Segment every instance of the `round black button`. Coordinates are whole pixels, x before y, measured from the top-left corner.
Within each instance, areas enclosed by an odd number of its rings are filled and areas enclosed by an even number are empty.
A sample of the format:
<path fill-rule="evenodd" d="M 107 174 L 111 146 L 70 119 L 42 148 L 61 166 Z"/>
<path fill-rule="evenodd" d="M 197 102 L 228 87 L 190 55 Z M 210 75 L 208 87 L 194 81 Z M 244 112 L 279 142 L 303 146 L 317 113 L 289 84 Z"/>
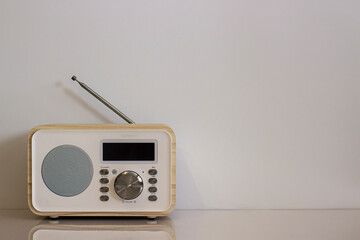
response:
<path fill-rule="evenodd" d="M 150 195 L 148 198 L 149 201 L 156 201 L 157 200 L 157 196 L 153 195 Z"/>
<path fill-rule="evenodd" d="M 147 172 L 151 175 L 156 175 L 157 174 L 157 170 L 155 169 L 151 169 Z"/>
<path fill-rule="evenodd" d="M 105 184 L 109 183 L 109 179 L 107 178 L 101 178 L 100 181 L 100 183 Z"/>
<path fill-rule="evenodd" d="M 149 192 L 153 193 L 157 192 L 157 188 L 155 187 L 149 187 L 148 191 L 149 189 Z"/>
<path fill-rule="evenodd" d="M 109 170 L 107 169 L 101 169 L 100 172 L 101 175 L 108 175 L 109 174 Z"/>
<path fill-rule="evenodd" d="M 102 187 L 99 189 L 101 190 L 99 191 L 104 193 L 109 191 L 109 188 L 107 187 Z"/>
<path fill-rule="evenodd" d="M 149 178 L 148 182 L 151 184 L 156 184 L 157 183 L 157 179 L 155 178 Z"/>
<path fill-rule="evenodd" d="M 103 201 L 108 201 L 109 199 L 110 198 L 106 195 L 102 195 L 101 197 L 100 195 L 100 200 Z"/>

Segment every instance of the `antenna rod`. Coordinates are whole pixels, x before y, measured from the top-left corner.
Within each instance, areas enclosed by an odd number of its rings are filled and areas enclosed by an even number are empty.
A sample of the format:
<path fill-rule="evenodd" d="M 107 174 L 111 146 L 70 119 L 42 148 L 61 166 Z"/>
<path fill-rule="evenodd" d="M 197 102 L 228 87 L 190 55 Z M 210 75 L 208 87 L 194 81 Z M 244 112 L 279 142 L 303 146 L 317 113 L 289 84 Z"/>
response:
<path fill-rule="evenodd" d="M 107 101 L 99 95 L 84 83 L 79 81 L 78 81 L 76 76 L 74 76 L 70 79 L 79 83 L 79 85 L 96 98 L 110 109 L 118 115 L 128 123 L 130 124 L 134 124 L 135 122 L 133 121 L 123 113 Z"/>

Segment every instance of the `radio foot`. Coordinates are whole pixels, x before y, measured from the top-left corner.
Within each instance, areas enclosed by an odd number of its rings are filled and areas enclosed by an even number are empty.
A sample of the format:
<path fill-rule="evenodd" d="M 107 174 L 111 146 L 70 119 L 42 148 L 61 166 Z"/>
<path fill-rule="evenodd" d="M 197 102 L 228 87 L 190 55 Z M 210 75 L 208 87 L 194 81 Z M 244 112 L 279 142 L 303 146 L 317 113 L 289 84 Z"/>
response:
<path fill-rule="evenodd" d="M 150 220 L 154 220 L 158 217 L 156 216 L 148 216 L 146 217 Z"/>
<path fill-rule="evenodd" d="M 54 219 L 59 219 L 59 216 L 49 216 L 49 218 L 53 220 Z"/>

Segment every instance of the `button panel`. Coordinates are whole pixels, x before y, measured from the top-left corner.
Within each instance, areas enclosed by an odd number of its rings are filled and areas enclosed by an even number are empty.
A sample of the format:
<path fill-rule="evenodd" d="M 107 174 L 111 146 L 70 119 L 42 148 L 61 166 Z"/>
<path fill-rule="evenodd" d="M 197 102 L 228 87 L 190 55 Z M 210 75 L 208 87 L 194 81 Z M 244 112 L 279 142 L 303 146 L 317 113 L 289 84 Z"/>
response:
<path fill-rule="evenodd" d="M 109 201 L 109 197 L 108 194 L 110 190 L 109 186 L 108 185 L 110 181 L 108 177 L 107 177 L 110 173 L 111 172 L 112 174 L 117 172 L 117 170 L 115 169 L 110 170 L 106 168 L 104 168 L 99 170 L 99 174 L 101 175 L 99 181 L 101 185 L 99 189 L 102 194 L 100 197 L 100 201 Z M 148 174 L 150 175 L 148 179 L 148 183 L 151 185 L 148 188 L 148 194 L 149 192 L 148 199 L 149 201 L 154 202 L 158 200 L 158 196 L 155 194 L 159 191 L 156 185 L 158 181 L 159 180 L 155 177 L 158 173 L 157 169 L 153 168 L 152 168 L 148 170 Z"/>
<path fill-rule="evenodd" d="M 152 177 L 149 178 L 148 181 L 152 186 L 149 187 L 148 190 L 151 194 L 148 198 L 148 200 L 152 202 L 157 201 L 158 197 L 155 194 L 158 190 L 156 186 L 154 185 L 158 182 L 157 178 L 153 177 L 158 173 L 156 169 L 153 168 L 148 170 L 148 174 L 152 176 Z"/>
<path fill-rule="evenodd" d="M 107 177 L 109 174 L 109 169 L 105 168 L 99 170 L 99 174 L 101 175 L 99 181 L 101 185 L 99 190 L 103 194 L 98 198 L 101 199 L 99 200 L 104 202 L 109 201 L 109 196 L 107 195 L 109 191 L 108 182 L 109 184 L 109 178 Z"/>

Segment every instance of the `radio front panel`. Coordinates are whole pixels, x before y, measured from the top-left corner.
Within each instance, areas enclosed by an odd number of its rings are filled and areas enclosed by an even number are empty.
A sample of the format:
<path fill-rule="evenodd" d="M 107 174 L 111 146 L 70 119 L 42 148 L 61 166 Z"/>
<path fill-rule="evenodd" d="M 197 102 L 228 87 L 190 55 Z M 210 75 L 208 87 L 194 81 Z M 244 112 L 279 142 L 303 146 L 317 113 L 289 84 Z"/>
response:
<path fill-rule="evenodd" d="M 131 216 L 131 213 L 160 213 L 167 212 L 173 208 L 175 201 L 172 186 L 174 178 L 174 162 L 172 158 L 173 147 L 175 143 L 171 133 L 163 129 L 139 129 L 129 127 L 124 129 L 58 129 L 54 128 L 37 130 L 31 137 L 31 190 L 31 204 L 33 209 L 38 213 L 55 213 L 60 216 L 64 213 L 102 213 L 120 213 Z"/>

